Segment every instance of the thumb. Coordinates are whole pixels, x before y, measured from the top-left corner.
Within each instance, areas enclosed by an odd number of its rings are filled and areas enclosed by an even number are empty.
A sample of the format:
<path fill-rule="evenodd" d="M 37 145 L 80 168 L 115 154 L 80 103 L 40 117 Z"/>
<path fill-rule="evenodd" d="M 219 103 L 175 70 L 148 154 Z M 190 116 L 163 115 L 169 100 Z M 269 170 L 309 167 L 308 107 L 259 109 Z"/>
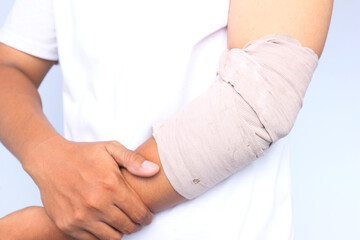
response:
<path fill-rule="evenodd" d="M 118 142 L 112 140 L 106 147 L 111 156 L 112 156 L 119 166 L 126 168 L 129 172 L 137 176 L 144 177 L 150 177 L 156 174 L 159 170 L 159 166 L 151 161 L 147 160 L 141 155 L 135 152 L 128 149 Z"/>

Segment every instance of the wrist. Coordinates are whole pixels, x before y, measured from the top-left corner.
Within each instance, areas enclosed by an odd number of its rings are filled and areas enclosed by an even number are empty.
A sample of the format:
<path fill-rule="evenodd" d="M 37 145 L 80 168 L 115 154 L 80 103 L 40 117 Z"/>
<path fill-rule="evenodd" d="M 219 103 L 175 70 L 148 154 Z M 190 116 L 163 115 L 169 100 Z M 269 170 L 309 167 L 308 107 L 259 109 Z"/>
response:
<path fill-rule="evenodd" d="M 37 142 L 33 142 L 28 145 L 23 152 L 20 160 L 23 168 L 35 181 L 34 177 L 36 173 L 42 170 L 46 158 L 53 158 L 53 156 L 57 154 L 59 148 L 64 148 L 64 145 L 70 142 L 57 133 L 43 137 L 42 140 L 38 140 Z"/>

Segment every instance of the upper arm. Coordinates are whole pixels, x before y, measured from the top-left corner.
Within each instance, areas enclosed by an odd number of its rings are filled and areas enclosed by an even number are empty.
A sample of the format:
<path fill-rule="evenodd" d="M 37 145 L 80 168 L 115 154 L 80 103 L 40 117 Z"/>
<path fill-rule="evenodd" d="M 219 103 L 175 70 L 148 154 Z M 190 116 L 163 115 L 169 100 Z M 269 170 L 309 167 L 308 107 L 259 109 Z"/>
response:
<path fill-rule="evenodd" d="M 2 43 L 0 43 L 0 66 L 3 65 L 14 68 L 21 72 L 25 75 L 33 82 L 36 87 L 38 87 L 49 70 L 56 62 L 43 59 L 39 58 L 33 56 L 17 50 Z"/>
<path fill-rule="evenodd" d="M 0 64 L 16 69 L 20 72 L 25 75 L 38 87 L 46 74 L 54 63 L 58 60 L 57 42 L 54 12 L 53 0 L 16 0 L 4 23 L 0 30 L 0 60 Z"/>
<path fill-rule="evenodd" d="M 273 33 L 285 33 L 295 38 L 305 47 L 311 48 L 320 57 L 325 43 L 332 13 L 333 0 L 231 0 L 229 13 L 228 26 L 228 48 L 241 48 L 250 41 L 258 39 L 263 36 Z"/>

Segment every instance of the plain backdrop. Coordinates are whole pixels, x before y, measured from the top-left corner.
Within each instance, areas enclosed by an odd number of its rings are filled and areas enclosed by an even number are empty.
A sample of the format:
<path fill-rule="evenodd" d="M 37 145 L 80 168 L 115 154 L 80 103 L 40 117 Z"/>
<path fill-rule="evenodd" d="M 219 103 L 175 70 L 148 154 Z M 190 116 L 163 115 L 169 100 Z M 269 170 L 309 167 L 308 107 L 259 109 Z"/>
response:
<path fill-rule="evenodd" d="M 306 95 L 303 108 L 290 135 L 291 143 L 291 161 L 294 219 L 295 226 L 294 231 L 296 240 L 318 240 L 322 239 L 333 240 L 360 240 L 360 234 L 360 104 L 360 0 L 351 0 L 343 1 L 337 0 L 334 4 L 334 10 L 326 46 Z M 41 205 L 41 201 L 39 191 L 29 176 L 25 173 L 17 160 L 0 144 L 0 217 L 30 205 Z M 61 133 L 63 132 L 61 91 L 62 87 L 62 79 L 60 67 L 56 66 L 49 73 L 40 88 L 45 113 L 56 129 Z M 0 0 L 0 26 L 2 26 L 14 0 Z"/>

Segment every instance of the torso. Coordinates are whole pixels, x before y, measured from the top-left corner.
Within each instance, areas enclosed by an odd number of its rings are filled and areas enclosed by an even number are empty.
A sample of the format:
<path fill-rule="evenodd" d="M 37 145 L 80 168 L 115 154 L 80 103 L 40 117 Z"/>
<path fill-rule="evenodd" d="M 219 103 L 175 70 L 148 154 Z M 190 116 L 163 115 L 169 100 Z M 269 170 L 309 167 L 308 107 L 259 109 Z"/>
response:
<path fill-rule="evenodd" d="M 134 149 L 151 136 L 153 122 L 166 120 L 191 100 L 207 89 L 213 81 L 217 80 L 216 74 L 220 55 L 227 46 L 226 31 L 229 1 L 217 0 L 210 1 L 198 0 L 168 1 L 164 0 L 146 1 L 124 1 L 106 0 L 102 1 L 54 0 L 55 18 L 60 63 L 63 70 L 64 80 L 64 98 L 65 136 L 69 139 L 79 141 L 117 140 L 130 149 Z M 170 239 L 205 239 L 209 240 L 222 239 L 230 240 L 237 239 L 288 239 L 291 234 L 291 206 L 287 142 L 285 137 L 266 152 L 266 156 L 250 165 L 198 198 L 157 214 L 153 223 L 139 232 L 123 239 Z"/>

